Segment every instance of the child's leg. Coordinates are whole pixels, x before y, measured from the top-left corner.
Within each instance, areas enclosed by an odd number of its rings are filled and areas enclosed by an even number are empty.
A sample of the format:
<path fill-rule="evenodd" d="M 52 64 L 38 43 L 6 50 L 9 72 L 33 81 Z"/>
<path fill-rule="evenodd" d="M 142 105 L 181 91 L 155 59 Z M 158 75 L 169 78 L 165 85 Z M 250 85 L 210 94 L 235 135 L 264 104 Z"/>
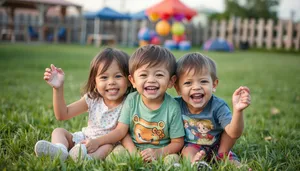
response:
<path fill-rule="evenodd" d="M 74 146 L 74 142 L 72 141 L 73 135 L 69 132 L 66 130 L 62 128 L 57 128 L 53 130 L 51 138 L 51 142 L 54 144 L 62 144 L 68 149 L 72 148 Z"/>
<path fill-rule="evenodd" d="M 109 144 L 106 144 L 98 148 L 95 152 L 87 154 L 96 159 L 100 159 L 101 160 L 106 158 L 113 149 L 113 145 Z"/>
<path fill-rule="evenodd" d="M 54 158 L 59 155 L 61 160 L 65 160 L 68 156 L 68 147 L 73 146 L 74 143 L 72 141 L 72 134 L 62 128 L 56 128 L 52 133 L 52 143 L 47 141 L 43 140 L 38 141 L 35 146 L 35 152 L 37 156 L 48 155 L 53 159 Z"/>
<path fill-rule="evenodd" d="M 129 157 L 129 154 L 126 148 L 124 148 L 124 146 L 120 144 L 119 144 L 115 146 L 112 151 L 106 158 L 105 160 L 108 161 L 113 161 L 113 158 L 117 156 L 120 156 Z"/>
<path fill-rule="evenodd" d="M 85 145 L 83 144 L 77 144 L 70 150 L 69 154 L 72 159 L 76 162 L 80 161 L 81 160 L 85 159 L 89 160 L 94 158 L 95 159 L 105 159 L 112 150 L 113 149 L 113 145 L 109 144 L 106 144 L 98 148 L 95 152 L 91 153 L 87 153 L 87 150 Z"/>
<path fill-rule="evenodd" d="M 189 144 L 183 148 L 181 153 L 183 157 L 187 158 L 187 159 L 192 162 L 190 163 L 194 163 L 196 162 L 203 159 L 204 158 L 206 154 L 204 150 L 201 150 L 201 146 L 199 145 L 193 144 Z"/>
<path fill-rule="evenodd" d="M 237 139 L 232 139 L 234 138 L 229 137 L 229 135 L 224 131 L 221 136 L 220 144 L 219 146 L 217 158 L 219 159 L 223 159 L 227 157 L 228 157 L 229 161 L 231 162 L 238 167 L 242 166 L 241 165 L 237 156 L 237 155 L 232 152 L 231 151 Z"/>
<path fill-rule="evenodd" d="M 229 136 L 224 130 L 221 136 L 220 145 L 218 150 L 218 154 L 222 154 L 226 153 L 225 154 L 230 152 L 230 151 L 234 145 L 236 141 L 236 139 L 233 139 L 230 137 Z"/>
<path fill-rule="evenodd" d="M 170 155 L 166 155 L 164 158 L 164 164 L 167 166 L 172 165 L 179 162 L 180 158 L 178 154 L 168 154 Z"/>

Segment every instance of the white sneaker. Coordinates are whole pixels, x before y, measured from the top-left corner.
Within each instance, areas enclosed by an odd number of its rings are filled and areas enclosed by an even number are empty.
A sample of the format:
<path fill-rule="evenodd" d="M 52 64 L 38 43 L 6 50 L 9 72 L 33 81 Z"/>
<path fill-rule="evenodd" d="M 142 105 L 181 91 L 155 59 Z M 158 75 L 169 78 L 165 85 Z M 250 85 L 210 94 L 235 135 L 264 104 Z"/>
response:
<path fill-rule="evenodd" d="M 64 149 L 55 144 L 52 143 L 44 140 L 39 140 L 35 145 L 35 150 L 36 156 L 41 157 L 39 156 L 48 155 L 53 159 L 58 155 L 62 161 L 64 161 L 66 160 L 68 156 L 68 152 Z"/>
<path fill-rule="evenodd" d="M 205 170 L 210 170 L 208 171 L 212 170 L 212 167 L 208 165 L 209 164 L 203 161 L 200 161 L 196 163 L 197 165 L 197 169 L 198 171 Z"/>
<path fill-rule="evenodd" d="M 76 144 L 69 152 L 70 157 L 76 162 L 80 161 L 81 160 L 86 159 L 91 160 L 92 158 L 91 156 L 87 154 L 87 150 L 84 144 Z"/>

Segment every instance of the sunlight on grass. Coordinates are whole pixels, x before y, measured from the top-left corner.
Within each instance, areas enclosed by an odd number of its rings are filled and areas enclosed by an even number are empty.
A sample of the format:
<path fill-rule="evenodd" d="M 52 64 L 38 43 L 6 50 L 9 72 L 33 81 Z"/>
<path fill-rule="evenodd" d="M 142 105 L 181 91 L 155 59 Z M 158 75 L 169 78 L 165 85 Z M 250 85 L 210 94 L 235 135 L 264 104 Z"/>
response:
<path fill-rule="evenodd" d="M 181 166 L 177 168 L 164 165 L 162 160 L 152 163 L 144 163 L 140 158 L 132 157 L 117 156 L 110 161 L 83 161 L 76 164 L 70 159 L 63 163 L 58 159 L 51 161 L 49 157 L 36 158 L 33 149 L 37 140 L 43 139 L 50 140 L 52 130 L 57 127 L 62 127 L 72 132 L 78 131 L 87 124 L 87 115 L 82 115 L 67 121 L 57 121 L 54 116 L 52 102 L 52 89 L 43 80 L 44 69 L 52 64 L 64 69 L 66 75 L 65 88 L 65 95 L 66 103 L 70 103 L 80 98 L 80 89 L 84 84 L 88 76 L 88 71 L 91 59 L 102 49 L 91 46 L 69 45 L 56 45 L 40 44 L 30 45 L 18 44 L 14 45 L 8 44 L 0 44 L 0 103 L 1 120 L 0 125 L 1 135 L 0 142 L 1 150 L 0 169 L 13 170 L 169 170 L 197 170 L 185 160 L 180 161 Z M 234 90 L 243 84 L 251 89 L 252 105 L 244 112 L 245 120 L 245 128 L 244 132 L 235 145 L 233 151 L 238 155 L 245 166 L 240 170 L 248 170 L 249 166 L 253 170 L 300 170 L 300 137 L 299 107 L 300 101 L 300 55 L 268 52 L 250 52 L 219 53 L 213 52 L 202 52 L 216 61 L 218 68 L 219 85 L 217 89 L 216 95 L 222 98 L 231 106 L 231 97 Z M 213 165 L 213 170 L 236 170 L 236 168 L 226 160 Z M 187 52 L 174 51 L 174 55 L 178 58 Z M 172 95 L 176 97 L 176 92 L 173 88 L 167 91 Z M 136 49 L 128 48 L 122 48 L 130 54 Z M 193 52 L 199 49 L 192 49 Z"/>

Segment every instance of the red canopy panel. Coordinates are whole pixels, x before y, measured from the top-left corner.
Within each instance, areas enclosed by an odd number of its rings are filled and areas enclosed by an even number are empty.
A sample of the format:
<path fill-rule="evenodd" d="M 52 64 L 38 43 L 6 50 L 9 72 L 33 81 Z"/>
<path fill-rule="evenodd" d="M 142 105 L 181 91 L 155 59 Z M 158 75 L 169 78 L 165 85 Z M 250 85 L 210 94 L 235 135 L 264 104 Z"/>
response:
<path fill-rule="evenodd" d="M 196 15 L 197 13 L 196 11 L 188 7 L 179 0 L 163 0 L 163 1 L 147 9 L 146 10 L 146 14 L 149 15 L 155 13 L 156 13 L 161 16 L 162 15 L 167 15 L 171 16 L 178 15 L 183 15 L 187 18 L 189 19 Z"/>

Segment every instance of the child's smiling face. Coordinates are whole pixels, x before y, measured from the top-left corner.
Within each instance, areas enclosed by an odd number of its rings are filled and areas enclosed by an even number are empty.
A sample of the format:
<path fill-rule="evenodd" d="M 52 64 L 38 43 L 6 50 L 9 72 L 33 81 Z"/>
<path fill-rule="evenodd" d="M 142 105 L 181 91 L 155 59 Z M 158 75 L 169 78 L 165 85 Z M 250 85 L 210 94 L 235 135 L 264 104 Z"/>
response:
<path fill-rule="evenodd" d="M 183 73 L 178 79 L 178 81 L 176 85 L 175 86 L 177 93 L 182 96 L 183 100 L 186 102 L 190 112 L 194 114 L 198 114 L 202 111 L 209 101 L 211 99 L 212 95 L 216 88 L 218 83 L 218 80 L 213 81 L 210 74 L 207 70 L 204 70 L 200 73 L 196 73 L 195 70 L 191 70 L 188 72 Z"/>
<path fill-rule="evenodd" d="M 172 87 L 173 86 L 173 82 L 171 80 L 169 71 L 162 65 L 156 66 L 148 67 L 148 65 L 146 64 L 136 70 L 133 74 L 129 76 L 129 80 L 130 80 L 132 84 L 142 96 L 144 103 L 146 99 L 148 101 L 150 100 L 154 102 L 162 102 L 165 93 L 167 89 Z"/>

